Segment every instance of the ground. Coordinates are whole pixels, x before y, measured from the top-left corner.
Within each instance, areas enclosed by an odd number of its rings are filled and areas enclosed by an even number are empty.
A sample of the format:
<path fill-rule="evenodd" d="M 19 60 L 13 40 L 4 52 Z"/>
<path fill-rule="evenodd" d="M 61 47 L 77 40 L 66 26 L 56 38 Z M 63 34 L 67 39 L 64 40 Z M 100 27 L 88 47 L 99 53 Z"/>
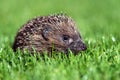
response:
<path fill-rule="evenodd" d="M 0 80 L 54 80 L 99 80 L 103 79 L 104 80 L 119 80 L 120 78 L 120 42 L 120 31 L 119 33 L 120 27 L 119 28 L 120 22 L 120 0 L 50 0 L 16 0 L 1 0 L 0 3 Z M 79 55 L 75 56 L 70 52 L 69 58 L 64 55 L 55 55 L 51 58 L 47 56 L 45 56 L 43 60 L 43 58 L 37 55 L 31 55 L 27 52 L 24 52 L 24 55 L 19 51 L 15 53 L 13 52 L 11 47 L 15 37 L 16 33 L 20 27 L 30 19 L 31 19 L 36 16 L 42 16 L 47 15 L 53 14 L 57 13 L 65 13 L 69 16 L 71 17 L 75 20 L 83 39 L 87 45 L 88 49 L 84 52 L 80 53 Z"/>

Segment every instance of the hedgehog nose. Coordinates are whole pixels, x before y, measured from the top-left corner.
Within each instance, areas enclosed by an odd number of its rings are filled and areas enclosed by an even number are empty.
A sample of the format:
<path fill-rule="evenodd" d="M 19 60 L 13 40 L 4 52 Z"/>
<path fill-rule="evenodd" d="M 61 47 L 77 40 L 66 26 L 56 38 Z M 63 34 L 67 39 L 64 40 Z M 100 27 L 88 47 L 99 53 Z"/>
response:
<path fill-rule="evenodd" d="M 87 47 L 83 41 L 78 41 L 77 43 L 77 47 L 80 47 L 77 49 L 82 49 L 80 50 L 84 51 L 88 48 Z"/>
<path fill-rule="evenodd" d="M 87 48 L 85 44 L 84 43 L 81 45 L 81 49 L 84 51 L 88 49 Z"/>
<path fill-rule="evenodd" d="M 83 43 L 85 42 L 79 41 L 77 42 L 75 42 L 70 45 L 70 49 L 74 52 L 77 53 L 81 51 L 85 51 L 87 48 L 87 46 Z"/>

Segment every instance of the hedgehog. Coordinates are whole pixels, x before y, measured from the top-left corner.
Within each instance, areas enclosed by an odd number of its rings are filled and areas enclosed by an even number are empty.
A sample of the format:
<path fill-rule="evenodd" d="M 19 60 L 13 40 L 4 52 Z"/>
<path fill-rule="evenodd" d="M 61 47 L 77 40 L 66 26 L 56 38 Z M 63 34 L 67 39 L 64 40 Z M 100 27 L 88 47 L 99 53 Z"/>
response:
<path fill-rule="evenodd" d="M 54 15 L 42 16 L 34 18 L 31 20 L 30 20 L 19 29 L 15 38 L 13 45 L 13 50 L 16 51 L 19 49 L 22 51 L 27 50 L 32 53 L 35 51 L 39 53 L 45 53 L 43 52 L 47 51 L 49 55 L 50 53 L 51 55 L 52 51 L 61 52 L 68 54 L 69 49 L 70 50 L 75 54 L 77 54 L 82 51 L 85 51 L 87 48 L 78 30 L 74 20 L 71 18 L 63 14 L 58 14 Z"/>

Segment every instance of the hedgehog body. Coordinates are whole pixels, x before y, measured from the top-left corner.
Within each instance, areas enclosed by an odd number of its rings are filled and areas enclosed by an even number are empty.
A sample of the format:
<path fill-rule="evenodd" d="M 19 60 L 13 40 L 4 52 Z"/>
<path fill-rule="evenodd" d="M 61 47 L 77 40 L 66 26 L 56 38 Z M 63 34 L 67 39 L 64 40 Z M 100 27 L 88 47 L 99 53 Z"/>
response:
<path fill-rule="evenodd" d="M 68 49 L 70 49 L 76 54 L 81 51 L 82 51 L 86 50 L 86 46 L 82 40 L 81 36 L 76 27 L 76 25 L 74 21 L 70 18 L 64 15 L 50 15 L 52 16 L 47 16 L 37 17 L 29 21 L 20 28 L 15 38 L 15 40 L 13 46 L 13 50 L 15 51 L 19 48 L 21 50 L 27 49 L 28 50 L 32 53 L 33 53 L 33 47 L 34 49 L 34 50 L 40 53 L 44 53 L 42 52 L 47 51 L 49 53 L 51 53 L 53 49 L 53 45 L 54 47 L 54 51 L 57 51 L 67 53 L 68 51 Z"/>

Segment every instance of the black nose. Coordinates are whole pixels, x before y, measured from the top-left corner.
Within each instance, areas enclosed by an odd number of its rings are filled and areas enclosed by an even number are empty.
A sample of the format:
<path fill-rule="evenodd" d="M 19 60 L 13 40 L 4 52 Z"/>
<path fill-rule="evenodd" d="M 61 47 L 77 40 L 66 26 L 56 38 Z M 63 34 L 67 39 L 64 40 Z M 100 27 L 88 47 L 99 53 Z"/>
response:
<path fill-rule="evenodd" d="M 87 47 L 83 42 L 79 41 L 77 42 L 75 42 L 70 45 L 70 49 L 75 53 L 77 53 L 81 51 L 85 51 L 87 48 Z"/>
<path fill-rule="evenodd" d="M 83 51 L 87 50 L 87 48 L 85 44 L 83 44 L 80 46 Z"/>

